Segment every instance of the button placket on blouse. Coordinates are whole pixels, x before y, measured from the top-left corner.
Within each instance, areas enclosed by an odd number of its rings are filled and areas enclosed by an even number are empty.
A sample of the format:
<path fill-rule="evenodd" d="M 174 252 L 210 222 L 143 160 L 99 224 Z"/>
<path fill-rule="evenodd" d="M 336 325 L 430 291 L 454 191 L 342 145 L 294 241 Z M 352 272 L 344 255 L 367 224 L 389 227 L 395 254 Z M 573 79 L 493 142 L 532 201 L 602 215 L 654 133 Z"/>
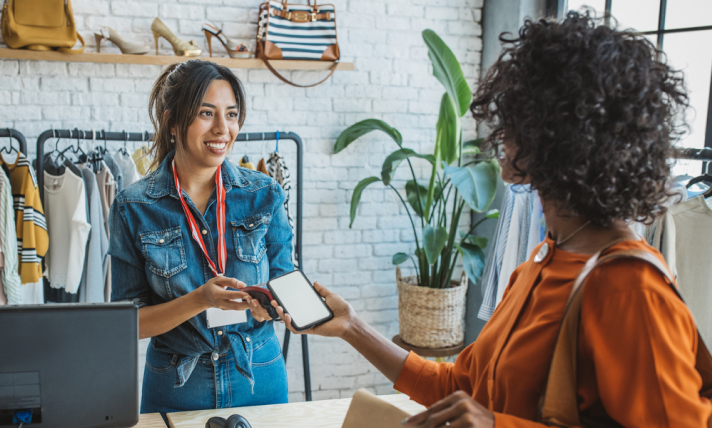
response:
<path fill-rule="evenodd" d="M 216 260 L 213 249 L 214 248 L 213 237 L 208 222 L 201 212 L 197 208 L 189 197 L 188 198 L 189 205 L 198 215 L 194 216 L 199 223 L 200 221 L 200 229 L 205 241 L 207 237 L 206 246 L 210 255 L 211 259 Z M 205 282 L 212 278 L 213 274 L 205 257 L 199 257 L 202 262 Z M 224 333 L 222 330 L 213 330 L 214 349 L 219 349 L 220 345 L 220 339 Z M 211 207 L 217 200 L 214 190 L 207 203 L 205 213 L 209 213 Z M 213 352 L 213 360 L 216 361 L 217 352 Z"/>
<path fill-rule="evenodd" d="M 519 317 L 524 309 L 535 286 L 534 281 L 530 284 L 526 284 L 528 290 L 522 295 L 518 296 L 519 300 L 510 303 L 518 306 L 515 317 L 507 324 L 506 333 L 496 347 L 492 357 L 490 369 L 488 375 L 488 394 L 491 401 L 495 399 L 495 389 L 496 385 L 495 381 L 497 365 L 504 349 L 508 343 L 512 332 L 518 321 Z M 528 273 L 522 272 L 518 278 L 539 278 L 541 272 L 551 259 L 554 251 L 550 247 L 549 243 L 545 241 L 537 253 L 533 260 L 535 264 L 530 264 L 527 268 L 534 271 Z"/>

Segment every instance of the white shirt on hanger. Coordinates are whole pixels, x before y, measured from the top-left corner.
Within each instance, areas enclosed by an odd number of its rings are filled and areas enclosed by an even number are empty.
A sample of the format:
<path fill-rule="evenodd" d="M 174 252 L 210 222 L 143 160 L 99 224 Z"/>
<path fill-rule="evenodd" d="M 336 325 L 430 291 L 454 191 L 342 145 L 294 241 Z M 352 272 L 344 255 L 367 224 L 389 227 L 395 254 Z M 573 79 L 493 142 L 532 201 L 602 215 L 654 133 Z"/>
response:
<path fill-rule="evenodd" d="M 53 176 L 44 171 L 45 179 L 45 213 L 49 236 L 49 247 L 46 259 L 46 263 L 50 285 L 54 288 L 64 288 L 69 293 L 76 293 L 78 289 L 82 278 L 87 242 L 91 228 L 87 218 L 87 212 L 85 190 L 83 179 L 72 172 L 67 168 L 62 176 Z"/>

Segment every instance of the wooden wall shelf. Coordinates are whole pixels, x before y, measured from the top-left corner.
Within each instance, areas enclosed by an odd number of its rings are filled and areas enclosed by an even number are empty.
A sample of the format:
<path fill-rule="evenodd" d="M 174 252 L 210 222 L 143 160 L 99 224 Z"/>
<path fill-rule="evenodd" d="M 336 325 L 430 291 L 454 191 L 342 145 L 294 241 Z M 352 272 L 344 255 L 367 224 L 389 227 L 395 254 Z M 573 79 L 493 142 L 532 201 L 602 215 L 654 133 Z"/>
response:
<path fill-rule="evenodd" d="M 131 55 L 92 53 L 68 54 L 52 51 L 37 51 L 18 49 L 0 48 L 0 59 L 16 59 L 50 61 L 81 62 L 127 64 L 167 65 L 192 59 L 198 59 L 209 60 L 221 65 L 232 68 L 267 69 L 265 65 L 261 59 L 236 59 L 220 57 L 183 57 L 163 55 Z M 270 62 L 275 69 L 288 70 L 330 70 L 334 63 L 325 61 L 274 60 Z M 337 66 L 337 70 L 348 71 L 354 70 L 354 63 L 340 62 Z"/>

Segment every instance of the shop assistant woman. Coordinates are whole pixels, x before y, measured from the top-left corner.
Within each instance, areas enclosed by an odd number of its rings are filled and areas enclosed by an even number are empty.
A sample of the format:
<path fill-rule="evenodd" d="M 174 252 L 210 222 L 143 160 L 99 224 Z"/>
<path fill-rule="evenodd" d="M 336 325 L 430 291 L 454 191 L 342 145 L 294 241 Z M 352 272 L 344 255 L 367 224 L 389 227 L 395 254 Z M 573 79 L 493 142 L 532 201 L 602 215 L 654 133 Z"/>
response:
<path fill-rule="evenodd" d="M 245 94 L 241 83 L 229 69 L 211 62 L 193 60 L 166 68 L 151 91 L 149 110 L 155 129 L 154 143 L 151 149 L 156 170 L 118 194 L 110 212 L 110 254 L 112 258 L 112 301 L 133 301 L 139 308 L 139 337 L 151 339 L 146 358 L 141 407 L 141 413 L 168 412 L 280 403 L 287 403 L 287 377 L 279 343 L 266 311 L 245 293 L 236 290 L 247 285 L 255 285 L 292 270 L 292 234 L 283 205 L 286 196 L 280 186 L 267 175 L 234 166 L 226 158 L 245 119 Z M 247 310 L 247 322 L 208 329 L 206 312 L 208 308 Z"/>
<path fill-rule="evenodd" d="M 626 220 L 646 221 L 663 212 L 673 143 L 678 135 L 676 117 L 689 104 L 680 75 L 656 59 L 655 49 L 644 37 L 598 25 L 589 17 L 572 13 L 562 22 L 526 22 L 518 37 L 505 44 L 504 52 L 479 84 L 472 107 L 475 118 L 489 123 L 492 133 L 486 140 L 490 147 L 501 147 L 502 178 L 507 182 L 528 183 L 540 193 L 549 234 L 525 263 L 515 270 L 500 304 L 478 338 L 459 355 L 455 364 L 429 362 L 396 346 L 362 321 L 342 298 L 316 285 L 336 317 L 309 333 L 344 338 L 393 382 L 395 388 L 431 409 L 408 420 L 407 426 L 463 428 L 544 428 L 536 420 L 568 294 L 577 275 L 591 255 L 617 241 L 611 250 L 646 250 L 663 262 L 662 256 L 628 228 Z M 577 403 L 581 417 L 593 422 L 584 426 L 706 428 L 712 409 L 710 400 L 700 396 L 703 381 L 694 366 L 699 345 L 693 317 L 658 270 L 640 260 L 622 259 L 601 266 L 592 273 L 583 294 L 578 349 Z"/>

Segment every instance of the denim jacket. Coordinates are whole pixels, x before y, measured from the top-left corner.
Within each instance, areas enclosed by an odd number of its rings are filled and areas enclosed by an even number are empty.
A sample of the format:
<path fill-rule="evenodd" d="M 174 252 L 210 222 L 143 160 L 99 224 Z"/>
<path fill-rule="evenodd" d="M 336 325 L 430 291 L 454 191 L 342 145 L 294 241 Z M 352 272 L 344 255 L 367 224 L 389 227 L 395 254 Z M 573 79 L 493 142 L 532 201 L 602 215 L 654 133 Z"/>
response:
<path fill-rule="evenodd" d="M 193 239 L 176 190 L 171 166 L 172 152 L 156 170 L 120 192 L 112 205 L 109 218 L 110 236 L 109 254 L 112 258 L 112 301 L 132 301 L 139 307 L 165 303 L 194 291 L 214 276 L 200 247 Z M 293 270 L 292 255 L 292 234 L 283 204 L 285 200 L 284 190 L 271 178 L 262 173 L 238 167 L 225 160 L 221 168 L 226 194 L 226 217 L 225 238 L 228 251 L 225 275 L 242 281 L 249 287 Z M 237 370 L 254 386 L 254 379 L 251 367 L 253 346 L 270 338 L 274 333 L 272 321 L 258 323 L 249 313 L 247 322 L 209 330 L 205 311 L 169 331 L 153 338 L 155 348 L 177 356 L 176 387 L 183 386 L 193 371 L 200 355 L 219 351 L 224 334 L 228 339 Z M 211 259 L 217 263 L 216 191 L 212 192 L 204 217 L 184 191 L 183 196 L 198 224 Z"/>

